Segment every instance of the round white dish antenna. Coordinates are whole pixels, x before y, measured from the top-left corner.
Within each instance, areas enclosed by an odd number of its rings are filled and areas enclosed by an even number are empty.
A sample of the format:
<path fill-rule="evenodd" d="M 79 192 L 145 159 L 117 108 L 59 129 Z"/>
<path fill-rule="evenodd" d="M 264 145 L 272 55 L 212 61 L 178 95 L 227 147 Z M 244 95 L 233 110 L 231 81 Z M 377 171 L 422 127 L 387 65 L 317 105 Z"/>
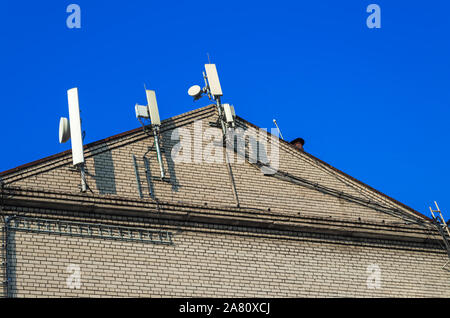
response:
<path fill-rule="evenodd" d="M 201 87 L 198 85 L 194 85 L 189 88 L 188 93 L 191 97 L 197 98 L 201 95 L 202 91 Z"/>
<path fill-rule="evenodd" d="M 63 117 L 60 118 L 59 131 L 59 143 L 63 143 L 67 142 L 70 138 L 70 126 L 69 121 L 67 118 Z"/>

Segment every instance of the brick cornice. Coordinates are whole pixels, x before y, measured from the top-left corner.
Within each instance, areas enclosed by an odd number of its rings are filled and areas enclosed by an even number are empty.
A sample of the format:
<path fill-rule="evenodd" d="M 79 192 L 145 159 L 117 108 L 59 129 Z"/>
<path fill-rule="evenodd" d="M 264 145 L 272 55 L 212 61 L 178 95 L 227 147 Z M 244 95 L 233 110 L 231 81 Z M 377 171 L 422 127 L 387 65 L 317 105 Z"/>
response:
<path fill-rule="evenodd" d="M 369 222 L 354 222 L 343 220 L 286 215 L 255 209 L 198 205 L 185 203 L 161 202 L 136 198 L 125 198 L 113 196 L 105 197 L 92 194 L 84 194 L 76 193 L 70 194 L 53 191 L 42 191 L 34 189 L 26 189 L 15 187 L 8 187 L 3 190 L 3 205 L 5 210 L 17 207 L 46 210 L 61 210 L 88 214 L 93 213 L 178 221 L 186 221 L 210 224 L 226 225 L 258 228 L 264 230 L 273 230 L 331 235 L 353 238 L 363 238 L 389 240 L 407 242 L 439 244 L 440 236 L 431 228 L 422 228 L 411 225 L 397 225 Z"/>

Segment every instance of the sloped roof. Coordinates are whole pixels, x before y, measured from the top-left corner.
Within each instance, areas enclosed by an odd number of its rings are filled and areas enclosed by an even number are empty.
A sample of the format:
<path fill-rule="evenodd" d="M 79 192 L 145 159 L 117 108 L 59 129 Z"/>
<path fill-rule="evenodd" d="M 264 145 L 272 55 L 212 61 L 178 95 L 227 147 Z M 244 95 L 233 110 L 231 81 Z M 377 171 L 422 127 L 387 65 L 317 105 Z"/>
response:
<path fill-rule="evenodd" d="M 280 139 L 280 143 L 292 150 L 303 154 L 316 161 L 340 175 L 355 182 L 361 186 L 379 195 L 396 204 L 401 206 L 410 212 L 428 221 L 430 220 L 429 218 L 419 212 L 404 204 L 379 191 L 338 169 L 305 151 L 301 151 L 288 142 Z M 11 169 L 1 172 L 0 173 L 0 178 L 4 177 L 37 165 L 54 160 L 71 154 L 71 149 L 64 151 Z M 162 121 L 162 126 L 167 125 L 171 122 L 178 121 L 182 121 L 188 118 L 194 118 L 203 112 L 215 110 L 215 105 L 210 105 L 205 107 L 181 114 Z M 85 149 L 89 149 L 107 142 L 122 138 L 126 138 L 142 131 L 142 126 L 119 134 L 90 143 L 84 146 Z M 238 120 L 246 125 L 259 129 L 260 128 L 242 118 L 238 117 Z"/>
<path fill-rule="evenodd" d="M 423 214 L 403 203 L 374 188 L 352 176 L 344 172 L 328 163 L 313 155 L 304 150 L 300 150 L 289 142 L 282 139 L 279 141 L 287 146 L 298 152 L 300 152 L 317 161 L 336 172 L 337 173 L 342 175 L 352 180 L 371 191 L 372 191 L 403 207 L 416 215 L 425 219 L 431 222 L 431 219 Z M 240 118 L 243 122 L 258 129 L 260 128 L 249 122 L 242 118 Z"/>
<path fill-rule="evenodd" d="M 20 165 L 16 167 L 0 172 L 0 177 L 8 175 L 22 170 L 31 167 L 50 161 L 54 159 L 60 158 L 65 156 L 71 154 L 71 148 L 62 152 L 57 153 L 25 164 Z M 129 136 L 142 131 L 143 129 L 142 127 L 138 127 L 118 134 L 95 141 L 88 144 L 84 145 L 84 150 L 89 149 L 95 146 L 103 144 L 110 141 Z M 191 115 L 195 114 L 203 110 L 214 109 L 214 105 L 210 105 L 194 110 L 175 116 L 169 118 L 161 121 L 162 125 L 166 124 L 170 120 L 179 119 Z"/>
<path fill-rule="evenodd" d="M 0 172 L 0 177 L 8 175 L 30 167 L 56 159 L 62 157 L 71 153 L 71 149 L 52 155 L 18 166 L 4 171 Z M 121 133 L 84 145 L 83 149 L 88 149 L 94 146 L 102 144 L 106 142 L 131 135 L 142 130 L 142 127 L 140 127 Z"/>

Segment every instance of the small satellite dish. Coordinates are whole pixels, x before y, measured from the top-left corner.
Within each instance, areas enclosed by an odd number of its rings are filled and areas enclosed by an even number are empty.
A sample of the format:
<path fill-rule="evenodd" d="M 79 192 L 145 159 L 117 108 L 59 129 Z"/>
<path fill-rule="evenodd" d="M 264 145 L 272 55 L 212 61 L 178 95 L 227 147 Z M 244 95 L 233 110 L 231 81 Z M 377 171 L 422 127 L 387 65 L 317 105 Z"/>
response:
<path fill-rule="evenodd" d="M 59 131 L 59 143 L 63 143 L 67 142 L 70 138 L 70 126 L 69 121 L 67 118 L 63 117 L 60 118 Z"/>
<path fill-rule="evenodd" d="M 202 90 L 200 86 L 198 85 L 194 85 L 189 88 L 188 93 L 192 98 L 193 96 L 195 101 L 201 97 Z"/>

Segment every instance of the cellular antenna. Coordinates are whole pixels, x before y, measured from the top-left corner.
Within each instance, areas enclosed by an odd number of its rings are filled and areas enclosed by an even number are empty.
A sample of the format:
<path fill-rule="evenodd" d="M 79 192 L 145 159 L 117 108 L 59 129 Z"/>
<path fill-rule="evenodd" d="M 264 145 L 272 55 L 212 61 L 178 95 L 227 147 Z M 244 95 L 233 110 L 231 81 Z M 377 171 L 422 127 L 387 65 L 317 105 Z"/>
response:
<path fill-rule="evenodd" d="M 81 174 L 81 191 L 86 193 L 87 187 L 85 175 L 83 144 L 83 133 L 81 127 L 80 111 L 79 106 L 78 89 L 77 87 L 67 90 L 69 113 L 69 119 L 62 117 L 60 118 L 59 133 L 59 142 L 64 143 L 71 139 L 72 155 L 73 165 L 79 169 Z"/>
<path fill-rule="evenodd" d="M 216 99 L 221 96 L 223 95 L 218 75 L 217 69 L 215 64 L 205 64 L 205 67 L 207 79 L 209 85 L 209 89 L 211 93 Z"/>
<path fill-rule="evenodd" d="M 215 102 L 219 115 L 219 119 L 217 125 L 222 128 L 223 134 L 225 139 L 228 128 L 235 128 L 235 120 L 236 116 L 234 106 L 227 104 L 222 104 L 221 99 L 223 94 L 217 70 L 216 65 L 210 63 L 205 65 L 205 72 L 203 72 L 203 76 L 205 85 L 203 89 L 198 85 L 194 85 L 189 88 L 188 93 L 195 101 L 199 99 L 205 95 L 207 95 L 210 100 Z M 209 55 L 207 52 L 208 59 L 209 61 Z"/>
<path fill-rule="evenodd" d="M 146 131 L 146 128 L 149 124 L 153 133 L 154 141 L 154 146 L 156 150 L 157 154 L 157 158 L 160 168 L 161 175 L 161 179 L 165 179 L 165 172 L 162 159 L 159 139 L 161 122 L 156 98 L 156 94 L 154 90 L 149 90 L 145 89 L 146 93 L 147 102 L 147 106 L 144 106 L 136 104 L 135 107 L 136 116 Z"/>
<path fill-rule="evenodd" d="M 188 94 L 194 98 L 194 101 L 200 99 L 203 95 L 207 95 L 210 100 L 215 102 L 218 113 L 218 119 L 216 123 L 210 123 L 211 126 L 217 127 L 222 129 L 223 137 L 223 142 L 228 148 L 227 141 L 227 136 L 230 131 L 235 128 L 236 115 L 234 106 L 226 103 L 222 105 L 221 98 L 223 95 L 222 89 L 220 83 L 216 65 L 210 63 L 205 65 L 205 72 L 203 72 L 203 76 L 205 84 L 204 88 L 199 90 L 200 86 L 195 85 L 188 89 Z M 229 175 L 232 182 L 232 189 L 236 200 L 236 204 L 239 208 L 240 204 L 232 169 L 228 156 L 228 151 L 225 151 L 225 153 Z"/>

